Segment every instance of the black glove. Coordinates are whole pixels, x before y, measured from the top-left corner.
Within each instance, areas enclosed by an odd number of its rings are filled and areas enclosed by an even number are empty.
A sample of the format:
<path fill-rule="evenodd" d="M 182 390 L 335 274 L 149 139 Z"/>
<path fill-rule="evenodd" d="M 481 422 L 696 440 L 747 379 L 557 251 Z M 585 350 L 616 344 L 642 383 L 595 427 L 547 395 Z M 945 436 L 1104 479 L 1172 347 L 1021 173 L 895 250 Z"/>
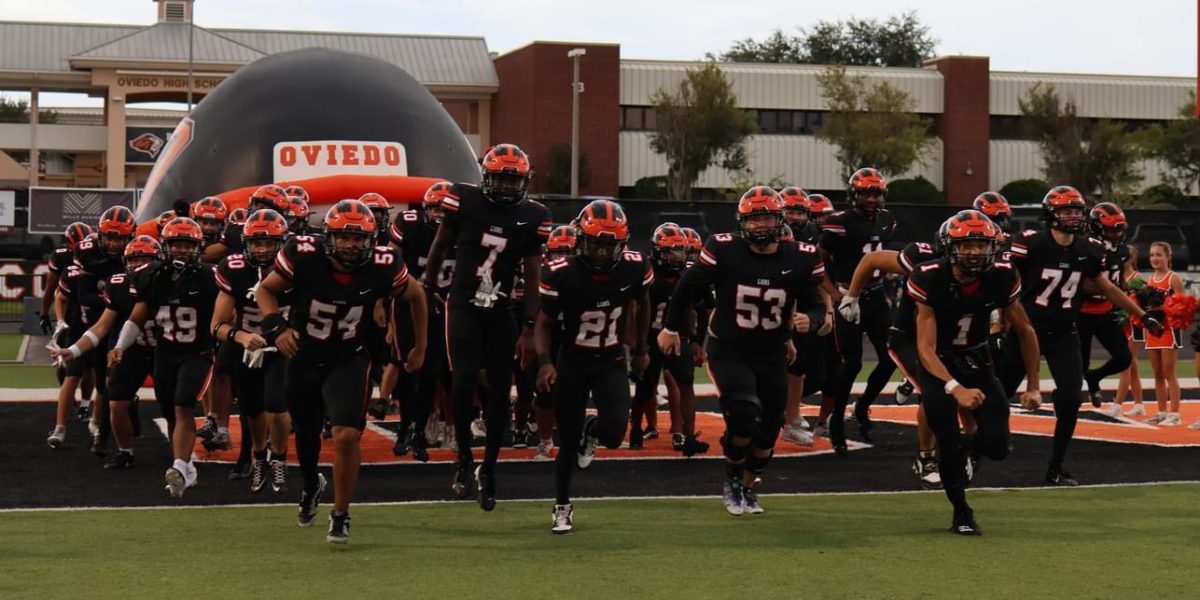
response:
<path fill-rule="evenodd" d="M 42 314 L 39 319 L 39 323 L 40 327 L 44 334 L 49 335 L 53 332 L 53 325 L 52 320 L 47 314 Z"/>
<path fill-rule="evenodd" d="M 1003 333 L 989 334 L 989 344 L 992 354 L 998 357 L 1003 355 L 1005 347 L 1004 340 L 1005 337 Z"/>
<path fill-rule="evenodd" d="M 1164 325 L 1156 318 L 1152 316 L 1146 315 L 1141 318 L 1143 326 L 1150 335 L 1157 336 L 1162 335 L 1165 329 Z"/>

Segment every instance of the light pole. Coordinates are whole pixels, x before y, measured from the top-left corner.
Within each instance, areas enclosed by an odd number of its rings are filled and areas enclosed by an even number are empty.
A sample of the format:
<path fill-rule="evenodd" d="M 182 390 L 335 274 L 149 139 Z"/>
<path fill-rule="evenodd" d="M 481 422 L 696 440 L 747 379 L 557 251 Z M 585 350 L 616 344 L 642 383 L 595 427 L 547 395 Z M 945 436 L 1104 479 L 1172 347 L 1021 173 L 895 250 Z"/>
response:
<path fill-rule="evenodd" d="M 572 197 L 579 197 L 579 96 L 583 89 L 583 85 L 580 81 L 580 58 L 586 54 L 586 48 L 576 48 L 568 51 L 567 56 L 573 60 L 572 105 L 571 171 L 571 180 L 570 193 Z"/>

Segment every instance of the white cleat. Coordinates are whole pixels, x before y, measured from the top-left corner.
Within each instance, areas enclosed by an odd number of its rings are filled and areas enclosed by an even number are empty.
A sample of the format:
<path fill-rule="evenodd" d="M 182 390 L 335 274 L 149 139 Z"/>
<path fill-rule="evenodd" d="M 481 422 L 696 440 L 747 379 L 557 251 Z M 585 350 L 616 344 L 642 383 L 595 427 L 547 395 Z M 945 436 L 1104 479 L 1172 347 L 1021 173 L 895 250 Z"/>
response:
<path fill-rule="evenodd" d="M 1106 407 L 1098 412 L 1111 418 L 1118 419 L 1122 417 L 1122 409 L 1120 405 L 1115 403 L 1111 403 Z"/>
<path fill-rule="evenodd" d="M 573 532 L 573 505 L 569 503 L 564 505 L 555 505 L 552 512 L 552 533 L 560 535 L 569 534 Z"/>
<path fill-rule="evenodd" d="M 533 458 L 534 461 L 542 462 L 555 460 L 552 453 L 554 447 L 553 440 L 544 440 L 539 442 L 535 456 Z"/>
<path fill-rule="evenodd" d="M 47 444 L 52 448 L 56 449 L 61 447 L 65 441 L 65 429 L 56 429 L 51 432 L 47 438 Z"/>
<path fill-rule="evenodd" d="M 182 498 L 185 490 L 188 487 L 185 474 L 173 466 L 166 471 L 165 475 L 166 489 L 172 498 Z"/>
<path fill-rule="evenodd" d="M 782 438 L 786 441 L 803 446 L 810 447 L 814 444 L 813 431 L 794 423 L 785 425 L 782 432 Z M 801 418 L 801 422 L 805 421 Z"/>

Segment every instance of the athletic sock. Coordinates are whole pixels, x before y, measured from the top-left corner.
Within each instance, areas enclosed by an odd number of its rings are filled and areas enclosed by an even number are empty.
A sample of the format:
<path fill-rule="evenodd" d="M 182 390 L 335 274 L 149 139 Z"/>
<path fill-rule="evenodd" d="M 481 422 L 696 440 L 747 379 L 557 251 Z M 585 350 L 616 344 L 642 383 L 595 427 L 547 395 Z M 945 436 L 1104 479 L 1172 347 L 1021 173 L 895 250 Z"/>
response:
<path fill-rule="evenodd" d="M 268 449 L 264 449 L 260 451 L 253 451 L 254 459 L 261 461 L 267 460 L 268 454 Z"/>

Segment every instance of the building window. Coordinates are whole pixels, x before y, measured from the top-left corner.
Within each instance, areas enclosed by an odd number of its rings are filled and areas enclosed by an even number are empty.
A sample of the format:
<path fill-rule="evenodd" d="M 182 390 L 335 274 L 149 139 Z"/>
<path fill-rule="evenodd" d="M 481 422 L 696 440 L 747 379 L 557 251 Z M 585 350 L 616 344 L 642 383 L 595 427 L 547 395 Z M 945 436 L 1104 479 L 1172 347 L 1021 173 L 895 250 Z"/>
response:
<path fill-rule="evenodd" d="M 636 106 L 621 106 L 620 130 L 642 131 L 655 129 L 656 125 L 656 113 L 654 107 Z"/>
<path fill-rule="evenodd" d="M 813 135 L 822 122 L 822 111 L 757 109 L 748 109 L 748 113 L 758 124 L 759 133 L 766 134 L 801 135 Z"/>

